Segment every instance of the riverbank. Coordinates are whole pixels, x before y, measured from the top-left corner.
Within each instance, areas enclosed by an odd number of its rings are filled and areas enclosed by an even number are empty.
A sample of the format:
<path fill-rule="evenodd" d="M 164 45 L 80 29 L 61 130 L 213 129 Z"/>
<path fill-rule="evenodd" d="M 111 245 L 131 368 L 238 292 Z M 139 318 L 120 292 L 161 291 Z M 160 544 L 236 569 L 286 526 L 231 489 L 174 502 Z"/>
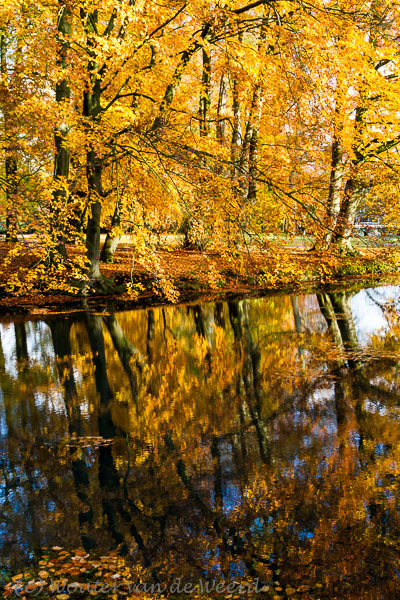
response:
<path fill-rule="evenodd" d="M 361 248 L 357 256 L 346 257 L 325 253 L 311 253 L 303 247 L 269 247 L 264 251 L 237 252 L 235 256 L 224 254 L 172 247 L 159 249 L 157 253 L 159 272 L 157 276 L 139 262 L 133 262 L 132 248 L 123 245 L 116 253 L 114 263 L 102 265 L 102 272 L 106 277 L 113 278 L 117 286 L 131 285 L 131 292 L 105 295 L 81 296 L 69 294 L 48 293 L 40 291 L 19 295 L 6 293 L 7 278 L 25 269 L 33 257 L 16 260 L 8 269 L 1 268 L 12 245 L 0 242 L 0 314 L 5 315 L 25 314 L 36 315 L 82 310 L 82 301 L 87 306 L 102 309 L 111 304 L 116 308 L 153 306 L 172 302 L 165 294 L 160 279 L 160 272 L 167 277 L 174 290 L 173 302 L 177 303 L 235 298 L 243 296 L 259 296 L 271 293 L 305 292 L 334 289 L 338 285 L 356 289 L 400 279 L 400 263 L 398 250 L 386 247 Z M 83 248 L 70 247 L 70 253 L 83 254 Z"/>

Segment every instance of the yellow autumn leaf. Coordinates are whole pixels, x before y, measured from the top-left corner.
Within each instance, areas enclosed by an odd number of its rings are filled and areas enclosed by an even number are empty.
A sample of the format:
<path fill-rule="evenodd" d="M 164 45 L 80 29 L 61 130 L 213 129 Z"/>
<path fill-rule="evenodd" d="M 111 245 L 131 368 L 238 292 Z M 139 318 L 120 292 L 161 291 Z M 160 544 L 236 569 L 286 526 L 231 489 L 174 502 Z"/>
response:
<path fill-rule="evenodd" d="M 40 570 L 38 574 L 40 578 L 44 579 L 48 577 L 49 575 L 50 574 L 46 571 L 44 570 Z"/>

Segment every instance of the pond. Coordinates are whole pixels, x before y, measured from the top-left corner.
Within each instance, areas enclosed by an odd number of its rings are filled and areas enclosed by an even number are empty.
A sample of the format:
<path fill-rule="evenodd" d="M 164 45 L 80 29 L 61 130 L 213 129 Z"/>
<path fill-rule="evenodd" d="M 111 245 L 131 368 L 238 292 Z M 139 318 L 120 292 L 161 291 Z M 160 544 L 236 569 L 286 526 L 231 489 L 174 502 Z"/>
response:
<path fill-rule="evenodd" d="M 239 301 L 121 311 L 83 312 L 38 320 L 0 323 L 0 560 L 3 576 L 17 573 L 39 560 L 48 548 L 79 549 L 98 557 L 113 551 L 130 562 L 145 581 L 171 582 L 180 577 L 184 581 L 258 581 L 266 598 L 400 598 L 400 288 L 391 287 L 295 296 L 279 295 Z"/>

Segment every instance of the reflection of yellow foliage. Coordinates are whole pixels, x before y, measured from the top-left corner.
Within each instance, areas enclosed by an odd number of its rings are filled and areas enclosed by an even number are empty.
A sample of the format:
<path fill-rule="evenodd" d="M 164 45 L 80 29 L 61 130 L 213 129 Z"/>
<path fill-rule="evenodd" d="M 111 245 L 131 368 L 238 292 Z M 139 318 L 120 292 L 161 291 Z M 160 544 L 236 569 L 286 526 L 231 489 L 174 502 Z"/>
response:
<path fill-rule="evenodd" d="M 315 600 L 325 593 L 335 600 L 377 600 L 383 579 L 396 598 L 399 588 L 396 570 L 400 567 L 398 552 L 400 449 L 397 366 L 400 344 L 398 309 L 394 302 L 382 307 L 391 331 L 372 334 L 363 347 L 340 347 L 327 330 L 315 296 L 293 298 L 279 297 L 229 303 L 171 307 L 117 313 L 118 326 L 111 330 L 111 315 L 85 315 L 86 321 L 75 321 L 70 332 L 72 355 L 54 357 L 50 327 L 32 324 L 32 336 L 47 351 L 30 362 L 22 359 L 8 372 L 0 352 L 5 422 L 11 433 L 1 446 L 5 462 L 18 465 L 18 476 L 29 482 L 36 476 L 42 485 L 40 496 L 27 485 L 22 489 L 48 534 L 54 520 L 71 548 L 81 543 L 73 536 L 92 535 L 101 547 L 118 543 L 120 549 L 128 548 L 143 579 L 150 571 L 140 565 L 144 553 L 165 580 L 174 569 L 191 578 L 194 561 L 209 574 L 229 573 L 232 562 L 243 560 L 243 572 L 257 574 L 274 593 L 301 594 Z M 24 528 L 34 537 L 10 494 L 6 517 L 15 529 Z M 98 433 L 106 420 L 115 431 L 112 445 L 99 443 Z M 58 504 L 51 512 L 41 497 L 52 492 Z M 126 565 L 107 558 L 107 569 L 125 569 Z M 61 499 L 57 497 L 58 481 L 63 482 Z M 342 319 L 350 326 L 350 315 L 342 314 Z M 46 560 L 39 568 L 50 573 Z M 17 476 L 10 467 L 10 484 Z"/>

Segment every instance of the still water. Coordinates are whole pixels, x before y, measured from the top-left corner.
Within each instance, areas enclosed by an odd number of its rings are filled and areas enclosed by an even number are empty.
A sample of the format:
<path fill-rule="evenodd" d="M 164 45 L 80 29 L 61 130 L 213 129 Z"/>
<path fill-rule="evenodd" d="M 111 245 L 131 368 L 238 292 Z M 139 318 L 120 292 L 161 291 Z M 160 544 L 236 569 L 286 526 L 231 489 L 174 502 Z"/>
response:
<path fill-rule="evenodd" d="M 39 559 L 46 547 L 79 548 L 98 556 L 113 550 L 143 568 L 146 577 L 161 580 L 222 577 L 228 581 L 246 576 L 271 585 L 277 598 L 400 598 L 400 289 L 393 286 L 358 291 L 298 296 L 278 296 L 233 302 L 98 313 L 88 311 L 68 316 L 0 324 L 0 562 L 3 572 L 15 573 Z"/>

